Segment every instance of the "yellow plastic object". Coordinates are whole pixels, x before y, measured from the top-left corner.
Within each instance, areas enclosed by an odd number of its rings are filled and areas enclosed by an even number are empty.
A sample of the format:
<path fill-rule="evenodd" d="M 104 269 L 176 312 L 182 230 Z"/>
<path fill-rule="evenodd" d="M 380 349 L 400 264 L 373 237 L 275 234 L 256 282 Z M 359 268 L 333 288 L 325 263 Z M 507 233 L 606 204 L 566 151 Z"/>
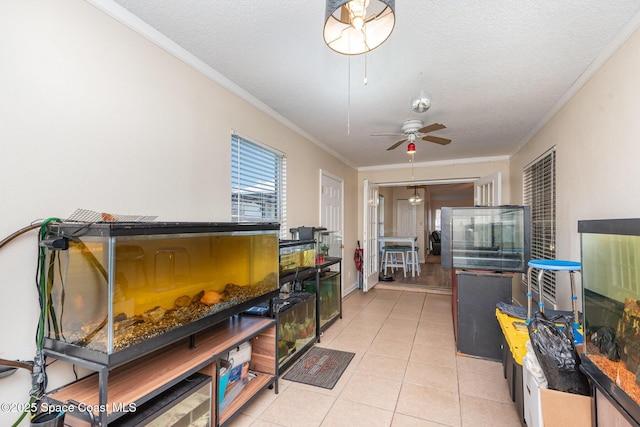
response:
<path fill-rule="evenodd" d="M 527 351 L 525 344 L 529 339 L 528 329 L 524 328 L 519 328 L 515 326 L 525 321 L 519 318 L 513 317 L 503 313 L 500 310 L 496 309 L 496 316 L 499 324 L 512 355 L 515 362 L 522 366 L 523 362 L 523 357 L 526 355 Z"/>
<path fill-rule="evenodd" d="M 496 309 L 496 315 L 497 319 L 515 362 L 522 366 L 523 358 L 527 354 L 526 343 L 530 338 L 525 321 L 519 318 L 513 317 L 503 313 L 498 309 Z M 582 336 L 583 330 L 581 326 L 575 331 Z M 564 325 L 558 324 L 559 327 Z"/>

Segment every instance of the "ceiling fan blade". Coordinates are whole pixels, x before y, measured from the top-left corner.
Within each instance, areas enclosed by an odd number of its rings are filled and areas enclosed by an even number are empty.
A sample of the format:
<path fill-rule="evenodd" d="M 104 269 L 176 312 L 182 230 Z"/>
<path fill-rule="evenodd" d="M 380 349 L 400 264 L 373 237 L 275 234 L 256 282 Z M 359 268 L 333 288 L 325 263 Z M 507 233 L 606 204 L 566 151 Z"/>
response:
<path fill-rule="evenodd" d="M 371 136 L 403 136 L 406 134 L 400 133 L 372 133 Z"/>
<path fill-rule="evenodd" d="M 418 130 L 418 132 L 423 133 L 427 133 L 432 132 L 438 130 L 445 129 L 446 127 L 445 125 L 438 123 L 434 123 L 432 124 L 424 127 Z"/>
<path fill-rule="evenodd" d="M 452 141 L 449 139 L 444 138 L 429 135 L 422 137 L 422 141 L 423 140 L 435 143 L 442 145 L 446 145 L 450 143 Z"/>
<path fill-rule="evenodd" d="M 392 150 L 396 148 L 406 141 L 407 141 L 406 137 L 405 139 L 399 141 L 394 144 L 388 148 L 387 147 L 387 151 Z"/>

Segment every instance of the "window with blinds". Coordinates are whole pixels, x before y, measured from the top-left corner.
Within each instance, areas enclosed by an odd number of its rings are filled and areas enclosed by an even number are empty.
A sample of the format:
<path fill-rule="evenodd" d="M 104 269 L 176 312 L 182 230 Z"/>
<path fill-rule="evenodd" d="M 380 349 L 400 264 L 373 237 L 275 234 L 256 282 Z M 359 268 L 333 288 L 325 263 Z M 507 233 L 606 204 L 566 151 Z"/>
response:
<path fill-rule="evenodd" d="M 531 207 L 531 259 L 556 259 L 556 184 L 555 179 L 556 155 L 555 148 L 547 152 L 524 169 L 523 178 L 523 203 Z M 556 301 L 556 277 L 554 272 L 546 271 L 543 278 L 543 295 L 537 297 L 554 304 Z M 538 288 L 537 274 L 534 273 L 532 279 L 532 289 L 537 292 Z M 522 279 L 526 281 L 526 275 Z"/>
<path fill-rule="evenodd" d="M 285 192 L 286 174 L 286 159 L 285 155 L 275 150 L 247 140 L 237 135 L 232 135 L 231 142 L 232 161 L 231 168 L 231 190 L 232 220 L 239 222 L 278 222 L 281 226 L 281 236 L 286 228 Z"/>

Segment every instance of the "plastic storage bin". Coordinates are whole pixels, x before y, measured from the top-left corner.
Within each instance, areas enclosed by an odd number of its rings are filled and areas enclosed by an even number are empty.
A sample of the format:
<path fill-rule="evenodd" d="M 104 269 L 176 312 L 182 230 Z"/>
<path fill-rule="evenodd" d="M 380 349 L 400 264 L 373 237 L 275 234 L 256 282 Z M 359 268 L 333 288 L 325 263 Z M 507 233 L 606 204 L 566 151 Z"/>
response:
<path fill-rule="evenodd" d="M 222 359 L 220 361 L 219 384 L 219 388 L 218 399 L 220 405 L 224 398 L 230 378 L 232 365 L 229 361 Z"/>

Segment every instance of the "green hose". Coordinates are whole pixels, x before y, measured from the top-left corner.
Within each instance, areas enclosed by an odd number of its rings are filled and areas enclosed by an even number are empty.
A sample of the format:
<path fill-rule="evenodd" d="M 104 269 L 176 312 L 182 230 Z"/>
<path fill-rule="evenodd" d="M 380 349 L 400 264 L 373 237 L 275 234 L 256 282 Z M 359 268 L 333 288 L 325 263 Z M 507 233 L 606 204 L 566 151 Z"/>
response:
<path fill-rule="evenodd" d="M 27 407 L 26 407 L 24 411 L 18 419 L 12 426 L 13 427 L 18 427 L 19 425 L 23 420 L 29 411 L 35 400 L 35 398 L 36 397 L 32 396 L 29 401 L 29 403 Z"/>
<path fill-rule="evenodd" d="M 48 296 L 48 288 L 47 284 L 49 277 L 49 269 L 45 269 L 46 251 L 46 247 L 39 247 L 39 269 L 40 273 L 39 282 L 39 291 L 41 312 L 40 316 L 36 341 L 37 349 L 40 350 L 43 348 L 44 336 L 44 329 L 47 313 L 50 303 Z M 60 219 L 56 218 L 51 218 L 44 220 L 40 227 L 39 241 L 43 240 L 46 236 L 47 227 L 50 222 L 60 222 Z M 55 253 L 52 251 L 51 267 L 54 259 Z M 55 316 L 53 318 L 55 322 Z"/>

